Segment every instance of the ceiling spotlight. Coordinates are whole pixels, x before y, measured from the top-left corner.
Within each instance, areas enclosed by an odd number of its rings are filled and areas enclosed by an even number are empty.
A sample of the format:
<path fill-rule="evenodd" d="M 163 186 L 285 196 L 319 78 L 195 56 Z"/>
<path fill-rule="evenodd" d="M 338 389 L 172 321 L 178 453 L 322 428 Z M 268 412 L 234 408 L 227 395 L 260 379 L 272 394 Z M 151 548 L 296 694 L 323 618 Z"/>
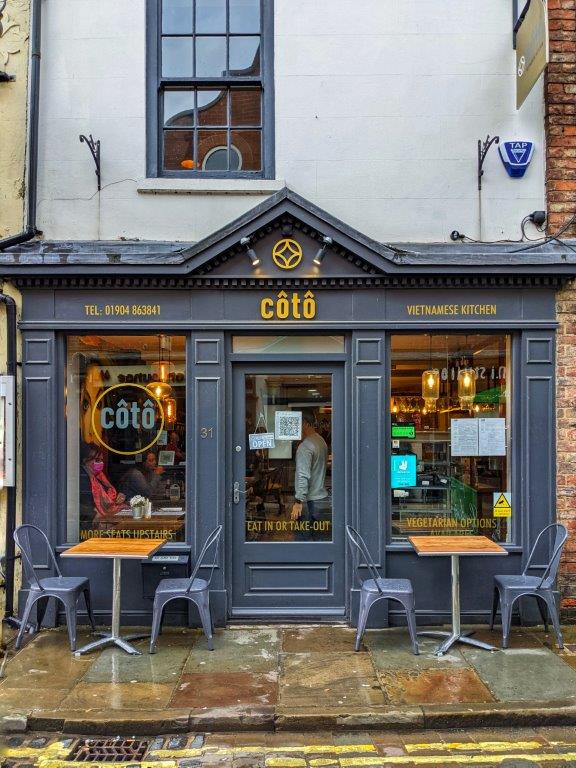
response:
<path fill-rule="evenodd" d="M 243 237 L 240 241 L 240 245 L 246 247 L 246 252 L 250 259 L 252 264 L 252 267 L 256 267 L 260 264 L 260 260 L 251 246 L 251 237 Z"/>
<path fill-rule="evenodd" d="M 321 265 L 326 253 L 328 247 L 334 243 L 331 237 L 323 236 L 322 241 L 323 245 L 318 251 L 316 255 L 313 259 L 313 263 L 319 266 Z"/>

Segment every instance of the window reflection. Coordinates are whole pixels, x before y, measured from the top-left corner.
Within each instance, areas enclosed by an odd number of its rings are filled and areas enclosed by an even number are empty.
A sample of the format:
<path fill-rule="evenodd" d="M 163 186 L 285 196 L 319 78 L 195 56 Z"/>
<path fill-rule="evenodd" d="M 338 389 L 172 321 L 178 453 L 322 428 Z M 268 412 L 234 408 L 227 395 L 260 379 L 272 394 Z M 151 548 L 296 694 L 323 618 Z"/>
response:
<path fill-rule="evenodd" d="M 184 77 L 191 77 L 193 74 L 193 39 L 186 37 L 165 37 L 162 41 L 162 75 L 169 78 Z"/>
<path fill-rule="evenodd" d="M 226 0 L 196 0 L 196 33 L 226 33 Z"/>
<path fill-rule="evenodd" d="M 258 33 L 260 30 L 260 0 L 230 0 L 230 33 Z"/>
<path fill-rule="evenodd" d="M 192 33 L 193 29 L 193 0 L 162 0 L 162 30 L 164 34 L 183 34 Z"/>
<path fill-rule="evenodd" d="M 249 75 L 257 75 L 260 71 L 260 37 L 242 37 L 230 37 L 230 60 L 229 65 L 231 73 Z"/>
<path fill-rule="evenodd" d="M 226 37 L 196 37 L 196 77 L 223 77 L 226 73 Z"/>

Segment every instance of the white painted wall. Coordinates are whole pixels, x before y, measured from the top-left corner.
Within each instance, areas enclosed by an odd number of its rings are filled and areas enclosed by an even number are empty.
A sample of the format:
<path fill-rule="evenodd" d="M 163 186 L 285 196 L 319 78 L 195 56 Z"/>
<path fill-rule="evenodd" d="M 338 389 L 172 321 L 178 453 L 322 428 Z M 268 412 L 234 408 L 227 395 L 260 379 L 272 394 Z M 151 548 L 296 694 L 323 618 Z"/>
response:
<path fill-rule="evenodd" d="M 519 112 L 515 109 L 514 53 L 511 44 L 511 0 L 275 0 L 276 178 L 351 225 L 380 241 L 446 241 L 453 228 L 477 238 L 479 232 L 476 175 L 477 140 L 489 134 L 536 141 L 533 163 L 522 181 L 508 178 L 493 146 L 487 159 L 483 183 L 484 239 L 516 239 L 523 215 L 545 207 L 543 103 L 542 83 L 538 84 Z M 145 0 L 44 0 L 40 146 L 39 226 L 47 239 L 126 239 L 199 240 L 264 199 L 266 195 L 245 193 L 255 186 L 244 182 L 235 194 L 208 194 L 216 186 L 208 180 L 194 184 L 194 194 L 150 194 L 151 182 L 145 182 Z M 87 132 L 102 140 L 103 191 L 97 195 L 92 159 L 77 137 Z"/>

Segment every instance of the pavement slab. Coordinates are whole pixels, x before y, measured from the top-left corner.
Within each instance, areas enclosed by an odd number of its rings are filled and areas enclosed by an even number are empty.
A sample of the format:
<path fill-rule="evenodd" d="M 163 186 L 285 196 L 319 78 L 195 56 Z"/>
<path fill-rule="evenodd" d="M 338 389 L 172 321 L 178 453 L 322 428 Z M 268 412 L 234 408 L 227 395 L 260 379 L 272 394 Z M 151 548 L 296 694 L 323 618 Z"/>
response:
<path fill-rule="evenodd" d="M 216 630 L 214 641 L 215 651 L 209 651 L 204 640 L 200 639 L 192 648 L 184 668 L 184 672 L 196 674 L 201 673 L 230 673 L 239 672 L 266 673 L 277 669 L 280 646 L 279 630 L 272 628 L 264 629 L 246 629 Z"/>
<path fill-rule="evenodd" d="M 466 659 L 475 669 L 497 700 L 502 702 L 517 701 L 549 701 L 572 698 L 576 698 L 576 670 L 572 669 L 556 655 L 544 647 L 536 648 L 508 649 L 491 653 L 483 650 L 465 647 L 462 652 Z"/>
<path fill-rule="evenodd" d="M 84 674 L 83 681 L 89 683 L 129 683 L 135 680 L 141 683 L 170 683 L 175 685 L 178 680 L 191 649 L 191 638 L 171 637 L 163 638 L 163 643 L 154 654 L 148 654 L 148 641 L 139 641 L 134 644 L 141 652 L 140 656 L 130 655 L 118 648 L 105 648 L 95 660 L 90 658 L 89 667 Z"/>
<path fill-rule="evenodd" d="M 285 706 L 301 704 L 305 701 L 307 705 L 358 707 L 384 705 L 386 702 L 368 654 L 349 653 L 317 653 L 283 654 L 281 661 L 281 670 L 279 688 L 279 701 Z"/>
<path fill-rule="evenodd" d="M 171 707 L 182 707 L 199 708 L 236 706 L 240 704 L 267 705 L 275 704 L 277 697 L 277 684 L 275 675 L 263 675 L 239 672 L 233 673 L 204 673 L 198 674 L 184 673 L 179 682 L 170 703 Z"/>
<path fill-rule="evenodd" d="M 33 688 L 23 687 L 6 687 L 3 683 L 0 687 L 0 713 L 5 714 L 11 712 L 27 712 L 39 710 L 53 710 L 58 708 L 62 702 L 70 692 L 70 688 L 65 688 L 59 689 L 51 687 L 47 688 L 37 687 Z M 26 679 L 22 678 L 22 684 L 26 685 Z"/>
<path fill-rule="evenodd" d="M 81 682 L 72 689 L 60 704 L 61 709 L 83 710 L 100 709 L 105 706 L 113 710 L 121 710 L 133 708 L 136 704 L 138 710 L 160 709 L 167 707 L 173 691 L 173 684 L 159 684 L 147 682 L 127 682 L 117 683 Z"/>
<path fill-rule="evenodd" d="M 287 653 L 348 653 L 354 651 L 356 633 L 355 629 L 347 627 L 319 626 L 302 626 L 291 629 L 284 629 L 282 633 L 282 652 Z M 364 646 L 362 650 L 367 650 Z"/>
<path fill-rule="evenodd" d="M 365 637 L 365 642 L 374 665 L 378 671 L 395 670 L 418 670 L 437 669 L 457 667 L 469 667 L 468 663 L 457 648 L 453 647 L 450 652 L 442 656 L 436 656 L 434 652 L 437 648 L 439 642 L 437 638 L 418 637 L 419 652 L 417 656 L 413 654 L 409 636 L 406 631 L 394 629 L 392 630 L 372 632 Z"/>
<path fill-rule="evenodd" d="M 491 702 L 495 699 L 475 671 L 468 669 L 452 668 L 436 670 L 431 669 L 387 672 L 383 671 L 378 674 L 380 682 L 387 698 L 392 704 L 418 704 Z"/>

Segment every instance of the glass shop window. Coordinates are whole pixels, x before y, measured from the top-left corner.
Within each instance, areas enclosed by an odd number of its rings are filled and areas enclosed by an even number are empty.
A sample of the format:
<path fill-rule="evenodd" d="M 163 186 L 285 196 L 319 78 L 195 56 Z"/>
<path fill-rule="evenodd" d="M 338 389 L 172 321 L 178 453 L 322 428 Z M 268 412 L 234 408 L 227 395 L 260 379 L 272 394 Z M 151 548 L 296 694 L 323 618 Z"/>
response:
<path fill-rule="evenodd" d="M 390 463 L 392 522 L 392 540 L 404 540 L 410 534 L 433 535 L 459 534 L 484 535 L 498 542 L 511 542 L 513 504 L 510 481 L 511 451 L 511 379 L 510 336 L 489 334 L 433 334 L 393 335 L 391 343 L 391 452 Z"/>
<path fill-rule="evenodd" d="M 143 538 L 160 537 L 183 542 L 185 535 L 186 473 L 185 469 L 186 433 L 185 336 L 157 335 L 99 335 L 69 336 L 67 342 L 66 393 L 67 468 L 67 542 L 77 542 L 93 537 Z"/>

